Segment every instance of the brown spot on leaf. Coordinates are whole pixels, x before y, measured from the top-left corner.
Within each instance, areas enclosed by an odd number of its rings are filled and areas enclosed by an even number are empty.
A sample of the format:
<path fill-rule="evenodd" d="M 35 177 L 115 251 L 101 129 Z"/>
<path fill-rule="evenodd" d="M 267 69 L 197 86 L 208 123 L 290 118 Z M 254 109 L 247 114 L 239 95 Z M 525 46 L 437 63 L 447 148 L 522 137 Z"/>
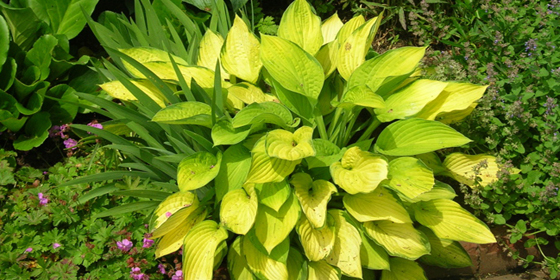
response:
<path fill-rule="evenodd" d="M 345 50 L 349 51 L 352 47 L 353 46 L 349 43 L 346 43 L 345 46 Z"/>

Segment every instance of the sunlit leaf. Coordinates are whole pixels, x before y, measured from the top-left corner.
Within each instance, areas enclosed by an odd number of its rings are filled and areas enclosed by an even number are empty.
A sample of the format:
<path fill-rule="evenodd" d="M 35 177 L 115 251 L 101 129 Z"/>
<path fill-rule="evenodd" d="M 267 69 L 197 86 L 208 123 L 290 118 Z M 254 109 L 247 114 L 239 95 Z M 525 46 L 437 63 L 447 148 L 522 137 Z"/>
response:
<path fill-rule="evenodd" d="M 411 279 L 420 280 L 428 280 L 425 275 L 423 270 L 418 263 L 413 261 L 400 258 L 391 258 L 390 261 L 391 270 L 386 270 L 382 271 L 381 280 L 407 280 Z"/>
<path fill-rule="evenodd" d="M 371 46 L 375 33 L 376 33 L 381 21 L 381 17 L 376 17 L 369 20 L 354 31 L 344 41 L 340 40 L 340 45 L 337 63 L 337 68 L 341 76 L 346 80 L 348 80 L 356 68 L 357 68 L 364 63 L 367 52 Z"/>
<path fill-rule="evenodd" d="M 248 266 L 250 267 L 251 271 L 261 279 L 269 279 L 288 280 L 288 272 L 286 264 L 281 262 L 277 259 L 273 258 L 273 253 L 268 256 L 257 248 L 253 244 L 247 237 L 243 237 L 241 242 L 242 244 L 242 252 L 246 257 Z M 289 242 L 287 242 L 288 248 L 289 246 Z"/>
<path fill-rule="evenodd" d="M 372 108 L 383 108 L 386 106 L 385 102 L 382 97 L 374 93 L 369 87 L 365 86 L 355 86 L 344 93 L 342 99 L 334 104 L 338 107 L 346 108 L 347 109 L 351 109 L 355 106 L 360 106 Z"/>
<path fill-rule="evenodd" d="M 468 267 L 472 266 L 472 261 L 469 255 L 460 243 L 456 241 L 442 239 L 436 236 L 432 231 L 425 227 L 420 227 L 418 230 L 422 231 L 427 237 L 431 245 L 431 254 L 420 257 L 421 262 L 429 265 L 447 268 L 455 268 Z"/>
<path fill-rule="evenodd" d="M 261 138 L 255 145 L 252 152 L 252 156 L 251 169 L 245 183 L 259 183 L 280 182 L 287 176 L 292 173 L 296 166 L 302 160 L 290 161 L 267 156 L 264 138 Z"/>
<path fill-rule="evenodd" d="M 374 241 L 364 235 L 366 234 L 361 231 L 360 230 L 360 234 L 362 238 L 362 242 L 360 250 L 360 257 L 362 266 L 369 269 L 378 270 L 390 270 L 389 257 L 387 253 L 381 246 L 377 245 Z"/>
<path fill-rule="evenodd" d="M 278 212 L 282 206 L 287 200 L 291 196 L 292 190 L 287 182 L 284 180 L 280 182 L 274 183 L 253 184 L 259 198 L 259 203 L 268 207 Z"/>
<path fill-rule="evenodd" d="M 489 155 L 470 155 L 459 153 L 452 153 L 445 158 L 443 165 L 447 170 L 444 174 L 450 176 L 456 180 L 471 187 L 477 186 L 475 182 L 478 182 L 481 186 L 485 186 L 497 180 L 498 180 L 498 173 L 500 168 L 496 162 L 496 158 Z"/>
<path fill-rule="evenodd" d="M 414 228 L 411 223 L 396 223 L 387 220 L 383 221 L 379 221 L 367 222 L 363 224 L 363 228 L 368 237 L 372 238 L 375 242 L 383 247 L 387 251 L 389 255 L 394 256 L 401 257 L 406 259 L 415 260 L 422 256 L 430 253 L 430 244 L 425 235 Z"/>
<path fill-rule="evenodd" d="M 291 247 L 289 250 L 288 258 L 286 263 L 288 271 L 288 280 L 307 280 L 308 269 L 307 262 L 297 248 Z"/>
<path fill-rule="evenodd" d="M 341 161 L 335 163 L 330 166 L 330 172 L 335 183 L 347 192 L 351 194 L 361 193 L 368 193 L 374 190 L 379 184 L 379 183 L 387 178 L 388 168 L 387 169 L 388 163 L 384 158 L 366 151 L 362 151 L 359 147 L 352 147 L 346 151 Z"/>
<path fill-rule="evenodd" d="M 327 206 L 332 194 L 337 192 L 336 187 L 328 181 L 320 180 L 313 181 L 310 175 L 303 173 L 298 173 L 293 175 L 290 182 L 294 187 L 294 192 L 300 203 L 303 211 L 310 223 L 316 228 L 320 228 L 324 226 L 326 220 Z"/>
<path fill-rule="evenodd" d="M 189 231 L 184 241 L 185 244 L 183 250 L 183 265 L 182 269 L 184 273 L 184 280 L 205 279 L 211 279 L 213 274 L 214 255 L 218 245 L 228 237 L 227 229 L 219 226 L 214 220 L 207 220 L 198 224 Z"/>
<path fill-rule="evenodd" d="M 243 83 L 238 83 L 228 88 L 228 95 L 232 95 L 244 102 L 246 104 L 270 102 L 278 99 L 272 95 L 263 93 L 263 91 L 258 87 L 252 84 L 245 82 L 241 82 Z"/>
<path fill-rule="evenodd" d="M 481 86 L 468 83 L 448 83 L 444 90 L 439 94 L 437 98 L 426 105 L 416 116 L 416 117 L 433 120 L 441 113 L 456 111 L 466 110 L 477 100 L 481 98 L 488 86 Z"/>
<path fill-rule="evenodd" d="M 430 169 L 419 159 L 411 157 L 400 157 L 389 162 L 389 176 L 390 180 L 388 186 L 397 191 L 412 199 L 432 189 L 435 183 L 434 175 Z"/>
<path fill-rule="evenodd" d="M 262 205 L 259 208 L 255 222 L 256 225 L 255 232 L 256 237 L 269 253 L 288 236 L 295 226 L 300 216 L 301 208 L 297 199 L 293 194 L 277 212 L 272 209 Z"/>
<path fill-rule="evenodd" d="M 238 236 L 229 248 L 227 259 L 227 266 L 230 274 L 234 280 L 253 280 L 257 278 L 251 272 L 246 259 L 242 252 L 241 245 L 241 241 L 244 237 Z"/>
<path fill-rule="evenodd" d="M 174 124 L 189 124 L 200 125 L 210 127 L 212 122 L 211 119 L 211 107 L 207 104 L 201 102 L 193 101 L 186 102 L 182 102 L 171 105 L 164 108 L 157 112 L 152 119 L 152 121 L 161 123 Z"/>
<path fill-rule="evenodd" d="M 220 56 L 221 50 L 224 43 L 224 39 L 222 37 L 219 33 L 214 33 L 211 29 L 207 29 L 205 33 L 200 42 L 198 56 L 197 65 L 205 67 L 209 69 L 215 69 L 217 60 Z M 225 79 L 229 79 L 229 75 L 221 66 L 221 77 Z"/>
<path fill-rule="evenodd" d="M 194 193 L 190 192 L 179 192 L 173 194 L 169 196 L 163 201 L 159 204 L 157 208 L 154 212 L 155 219 L 151 228 L 155 229 L 159 227 L 172 215 L 179 210 L 185 207 L 193 206 L 198 207 L 198 201 L 197 197 Z"/>
<path fill-rule="evenodd" d="M 351 215 L 358 221 L 363 222 L 382 220 L 388 220 L 397 223 L 412 223 L 408 213 L 406 210 L 390 192 L 382 187 L 378 187 L 372 192 L 364 194 L 365 193 L 359 193 L 354 195 L 346 194 L 343 199 L 344 206 Z"/>
<path fill-rule="evenodd" d="M 330 265 L 325 261 L 312 261 L 308 263 L 308 268 L 309 272 L 308 277 L 309 280 L 336 280 L 340 279 L 341 275 L 340 271 Z"/>
<path fill-rule="evenodd" d="M 302 216 L 297 224 L 296 229 L 306 256 L 311 261 L 319 261 L 326 258 L 330 253 L 333 248 L 335 240 L 335 233 L 332 218 L 321 228 L 314 228 L 314 227 L 305 216 Z"/>
<path fill-rule="evenodd" d="M 219 172 L 215 180 L 216 200 L 220 201 L 224 195 L 228 192 L 242 187 L 248 174 L 251 163 L 251 156 L 249 150 L 245 148 L 241 143 L 230 147 L 224 152 Z"/>
<path fill-rule="evenodd" d="M 340 42 L 345 42 L 350 35 L 357 29 L 364 24 L 365 24 L 365 20 L 363 16 L 359 15 L 354 17 L 349 20 L 342 26 L 337 34 L 336 39 Z"/>
<path fill-rule="evenodd" d="M 274 124 L 286 128 L 296 125 L 300 122 L 295 122 L 290 111 L 283 105 L 275 102 L 264 102 L 262 103 L 254 103 L 244 108 L 239 112 L 237 113 L 232 122 L 234 128 L 237 128 L 249 125 L 255 125 L 265 123 Z"/>
<path fill-rule="evenodd" d="M 329 43 L 335 40 L 339 31 L 343 27 L 344 23 L 339 18 L 337 13 L 335 12 L 333 15 L 324 21 L 323 22 L 321 26 L 321 30 L 323 37 L 323 43 L 324 45 Z"/>
<path fill-rule="evenodd" d="M 337 40 L 336 40 L 322 46 L 315 56 L 317 60 L 322 66 L 325 77 L 327 77 L 332 73 L 333 73 L 337 66 L 338 61 L 339 49 L 339 44 Z"/>
<path fill-rule="evenodd" d="M 203 187 L 215 178 L 219 172 L 222 158 L 222 154 L 219 153 L 215 156 L 207 152 L 198 152 L 182 160 L 179 164 L 177 177 L 179 189 L 184 192 L 185 191 L 194 190 Z"/>
<path fill-rule="evenodd" d="M 313 56 L 317 52 L 323 43 L 323 38 L 321 30 L 321 21 L 320 17 L 314 14 L 310 5 L 306 0 L 295 0 L 284 12 L 278 28 L 278 36 L 293 42 L 298 45 L 304 50 Z"/>
<path fill-rule="evenodd" d="M 255 35 L 250 32 L 248 27 L 242 19 L 236 15 L 232 26 L 226 38 L 226 40 L 221 52 L 221 61 L 223 66 L 227 71 L 230 74 L 255 84 L 257 82 L 262 64 L 259 56 L 260 48 L 260 44 Z"/>
<path fill-rule="evenodd" d="M 138 99 L 119 81 L 113 81 L 98 85 L 112 97 L 118 99 L 125 101 L 135 101 Z M 166 106 L 166 102 L 162 94 L 152 83 L 147 80 L 131 80 L 131 83 L 137 87 L 147 95 L 158 104 L 162 108 Z"/>
<path fill-rule="evenodd" d="M 348 222 L 344 216 L 345 214 L 342 210 L 332 209 L 327 212 L 333 217 L 333 218 L 336 235 L 335 244 L 331 252 L 326 259 L 328 263 L 337 267 L 341 270 L 344 275 L 357 278 L 362 278 L 362 270 L 360 256 L 361 237 L 359 232 L 353 225 Z"/>
<path fill-rule="evenodd" d="M 258 205 L 258 199 L 256 194 L 254 188 L 247 188 L 247 192 L 244 188 L 241 189 L 233 190 L 227 193 L 223 198 L 220 210 L 220 218 L 221 224 L 236 234 L 246 234 L 252 227 L 256 217 Z"/>
<path fill-rule="evenodd" d="M 448 199 L 452 200 L 457 196 L 455 192 L 452 187 L 447 184 L 437 181 L 435 183 L 432 189 L 417 196 L 415 198 L 411 199 L 403 195 L 399 194 L 400 198 L 404 201 L 410 202 L 412 203 L 422 201 L 427 201 L 435 199 Z"/>
<path fill-rule="evenodd" d="M 286 160 L 293 161 L 316 155 L 313 146 L 312 140 L 313 128 L 306 126 L 302 126 L 293 133 L 285 130 L 279 129 L 268 132 L 265 139 L 266 151 L 269 156 Z"/>

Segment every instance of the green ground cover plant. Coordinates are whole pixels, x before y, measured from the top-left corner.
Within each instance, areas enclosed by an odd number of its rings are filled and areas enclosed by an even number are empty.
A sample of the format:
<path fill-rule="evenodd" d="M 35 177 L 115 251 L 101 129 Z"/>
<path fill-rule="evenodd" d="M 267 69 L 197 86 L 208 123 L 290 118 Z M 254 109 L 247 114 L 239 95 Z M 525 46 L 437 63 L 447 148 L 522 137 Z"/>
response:
<path fill-rule="evenodd" d="M 417 261 L 445 267 L 470 266 L 470 259 L 458 242 L 491 243 L 496 241 L 486 225 L 452 200 L 456 195 L 452 188 L 438 179 L 445 175 L 469 185 L 494 181 L 498 165 L 492 156 L 448 153 L 472 141 L 447 125 L 468 115 L 487 87 L 466 83 L 442 82 L 420 78 L 416 69 L 425 52 L 425 47 L 404 47 L 378 55 L 369 49 L 381 22 L 381 16 L 367 20 L 359 15 L 344 24 L 336 15 L 322 22 L 305 0 L 295 0 L 283 15 L 278 28 L 278 36 L 255 35 L 248 16 L 229 14 L 221 0 L 204 10 L 209 14 L 207 27 L 181 34 L 174 28 L 192 26 L 195 21 L 169 0 L 159 1 L 175 18 L 161 22 L 154 7 L 148 1 L 138 1 L 134 21 L 116 17 L 109 26 L 90 21 L 90 25 L 115 63 L 104 61 L 105 69 L 97 69 L 106 82 L 99 86 L 119 103 L 93 96 L 77 94 L 100 107 L 94 111 L 111 119 L 103 123 L 104 129 L 83 125 L 73 125 L 74 129 L 90 132 L 111 143 L 106 146 L 124 155 L 120 167 L 129 169 L 127 175 L 150 180 L 151 184 L 126 192 L 130 195 L 152 199 L 123 205 L 106 211 L 104 215 L 154 209 L 150 222 L 151 239 L 157 240 L 155 255 L 159 258 L 183 249 L 182 271 L 184 279 L 212 279 L 215 270 L 225 266 L 232 279 L 338 279 L 342 278 L 427 279 Z M 61 185 L 117 179 L 124 173 L 115 171 L 81 178 Z M 488 166 L 475 173 L 472 168 L 483 163 Z"/>

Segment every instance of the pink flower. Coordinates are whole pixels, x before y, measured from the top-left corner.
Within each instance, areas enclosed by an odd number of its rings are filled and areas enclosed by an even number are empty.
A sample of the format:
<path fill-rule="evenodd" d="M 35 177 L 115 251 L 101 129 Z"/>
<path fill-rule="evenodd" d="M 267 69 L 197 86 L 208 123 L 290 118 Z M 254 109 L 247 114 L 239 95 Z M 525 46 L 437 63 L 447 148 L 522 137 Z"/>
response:
<path fill-rule="evenodd" d="M 74 150 L 77 149 L 77 141 L 71 138 L 66 139 L 64 142 L 63 142 L 65 146 L 66 149 L 70 149 Z"/>
<path fill-rule="evenodd" d="M 30 247 L 26 249 L 25 252 L 28 253 L 32 252 L 33 250 L 34 249 Z"/>
<path fill-rule="evenodd" d="M 57 248 L 61 247 L 61 244 L 57 243 L 55 243 L 51 246 L 53 246 L 53 249 L 57 249 Z"/>
<path fill-rule="evenodd" d="M 165 214 L 168 219 L 172 214 L 171 212 L 166 212 Z"/>
<path fill-rule="evenodd" d="M 154 240 L 146 238 L 144 238 L 143 241 L 143 248 L 149 248 L 153 245 L 154 241 Z"/>
<path fill-rule="evenodd" d="M 121 241 L 117 241 L 117 246 L 121 251 L 126 252 L 130 250 L 133 246 L 133 244 L 130 240 L 126 239 L 125 239 Z"/>
<path fill-rule="evenodd" d="M 97 123 L 97 121 L 95 120 L 87 124 L 88 126 L 93 127 L 99 129 L 103 129 L 103 126 L 101 124 Z M 88 132 L 88 134 L 91 134 L 91 132 Z"/>
<path fill-rule="evenodd" d="M 177 270 L 175 274 L 176 275 L 173 275 L 171 280 L 181 280 L 183 279 L 183 275 L 182 270 Z"/>
<path fill-rule="evenodd" d="M 164 265 L 160 263 L 158 266 L 159 271 L 161 274 L 165 274 L 166 272 L 165 267 Z"/>
<path fill-rule="evenodd" d="M 143 273 L 141 273 L 141 271 L 139 267 L 134 267 L 131 269 L 130 276 L 130 277 L 136 280 L 149 280 L 149 276 Z"/>
<path fill-rule="evenodd" d="M 43 193 L 38 193 L 39 203 L 42 206 L 46 205 L 49 201 L 46 197 L 44 197 Z"/>

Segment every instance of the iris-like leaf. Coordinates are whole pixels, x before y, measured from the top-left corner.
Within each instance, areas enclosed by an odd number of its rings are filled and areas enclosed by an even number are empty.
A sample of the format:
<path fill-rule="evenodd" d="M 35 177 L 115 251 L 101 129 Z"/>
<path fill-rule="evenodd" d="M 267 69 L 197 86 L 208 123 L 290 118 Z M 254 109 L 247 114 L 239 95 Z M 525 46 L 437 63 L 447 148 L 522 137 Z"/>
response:
<path fill-rule="evenodd" d="M 241 245 L 243 237 L 238 236 L 229 248 L 227 259 L 227 264 L 229 272 L 231 276 L 234 280 L 255 280 L 256 278 L 251 272 L 246 259 L 242 252 Z"/>
<path fill-rule="evenodd" d="M 179 64 L 177 66 L 179 70 L 185 81 L 190 88 L 193 78 L 199 86 L 205 89 L 212 89 L 214 86 L 214 71 L 211 70 L 204 67 L 196 66 L 186 66 Z M 175 70 L 170 62 L 153 61 L 142 64 L 151 71 L 155 73 L 160 79 L 174 82 L 179 84 L 179 79 Z M 142 78 L 146 78 L 141 74 L 136 77 Z M 228 87 L 224 82 L 222 87 Z"/>
<path fill-rule="evenodd" d="M 314 14 L 309 3 L 305 0 L 296 0 L 289 6 L 283 14 L 278 29 L 278 36 L 293 42 L 298 45 L 304 50 L 313 56 L 317 52 L 323 43 L 323 38 L 321 30 L 321 21 L 320 17 Z"/>
<path fill-rule="evenodd" d="M 489 155 L 468 155 L 460 153 L 454 153 L 447 156 L 442 165 L 448 170 L 443 174 L 450 176 L 456 180 L 471 187 L 476 186 L 475 181 L 478 181 L 481 186 L 485 186 L 497 180 L 497 174 L 500 169 L 496 162 L 496 158 Z"/>
<path fill-rule="evenodd" d="M 382 273 L 381 280 L 407 280 L 411 279 L 420 280 L 428 280 L 425 275 L 423 270 L 418 263 L 413 261 L 400 258 L 391 258 L 390 261 L 391 270 L 384 270 Z"/>
<path fill-rule="evenodd" d="M 361 237 L 359 232 L 353 225 L 348 222 L 344 216 L 346 214 L 341 210 L 334 209 L 327 211 L 333 218 L 336 235 L 335 244 L 332 251 L 326 259 L 328 263 L 337 267 L 341 270 L 344 275 L 356 278 L 362 278 L 362 270 L 360 256 Z"/>
<path fill-rule="evenodd" d="M 177 251 L 184 243 L 185 237 L 194 226 L 201 222 L 205 219 L 207 215 L 207 211 L 203 208 L 197 208 L 179 223 L 170 231 L 165 234 L 158 243 L 155 254 L 156 258 L 164 256 Z M 175 215 L 179 215 L 183 212 L 188 212 L 188 209 L 183 209 Z M 151 238 L 155 238 L 156 234 Z M 162 227 L 166 225 L 164 224 Z"/>
<path fill-rule="evenodd" d="M 214 220 L 207 220 L 198 224 L 190 230 L 184 240 L 183 257 L 184 280 L 205 279 L 211 279 L 213 274 L 214 255 L 219 244 L 227 238 L 228 234 L 226 229 L 219 226 Z"/>
<path fill-rule="evenodd" d="M 421 262 L 429 265 L 447 268 L 457 268 L 468 267 L 472 265 L 472 261 L 469 255 L 460 243 L 456 241 L 442 239 L 436 236 L 432 231 L 425 227 L 420 227 L 419 230 L 427 236 L 431 246 L 431 254 L 420 257 Z"/>
<path fill-rule="evenodd" d="M 228 88 L 228 96 L 232 95 L 239 99 L 247 104 L 269 102 L 273 101 L 278 99 L 272 95 L 263 93 L 263 91 L 258 87 L 250 83 L 242 82 L 243 83 L 238 83 Z"/>
<path fill-rule="evenodd" d="M 200 125 L 208 127 L 211 127 L 211 113 L 211 107 L 207 104 L 201 102 L 193 101 L 186 102 L 182 102 L 171 105 L 164 108 L 156 113 L 152 119 L 152 121 L 161 123 L 174 124 L 189 124 Z"/>
<path fill-rule="evenodd" d="M 396 156 L 407 156 L 421 154 L 434 151 L 445 148 L 461 146 L 472 141 L 450 127 L 441 123 L 435 121 L 431 121 L 415 118 L 405 120 L 401 120 L 391 124 L 384 129 L 380 134 L 378 140 L 375 145 L 375 151 L 385 155 Z"/>
<path fill-rule="evenodd" d="M 297 224 L 296 229 L 306 256 L 311 261 L 319 261 L 326 258 L 329 255 L 333 248 L 335 240 L 335 234 L 332 217 L 321 229 L 315 228 L 305 216 L 302 216 Z"/>
<path fill-rule="evenodd" d="M 443 199 L 434 199 L 436 200 L 424 201 L 413 204 L 414 216 L 419 223 L 429 228 L 440 238 L 450 240 L 471 242 L 479 244 L 496 243 L 495 237 L 485 224 L 463 208 L 457 203 L 451 200 Z"/>
<path fill-rule="evenodd" d="M 100 85 L 100 87 L 112 97 L 118 99 L 125 101 L 135 101 L 138 99 L 119 81 L 112 81 Z M 164 108 L 166 106 L 166 102 L 163 97 L 161 93 L 152 83 L 147 80 L 132 80 L 131 82 L 142 91 L 157 103 L 160 107 Z"/>
<path fill-rule="evenodd" d="M 286 264 L 281 262 L 272 254 L 268 256 L 257 248 L 247 237 L 243 237 L 241 242 L 242 244 L 242 252 L 246 257 L 248 266 L 250 267 L 251 271 L 261 279 L 269 279 L 288 280 L 288 272 Z M 287 243 L 289 249 L 289 240 Z"/>
<path fill-rule="evenodd" d="M 254 188 L 247 188 L 247 192 L 244 188 L 228 192 L 223 198 L 220 210 L 220 219 L 222 224 L 236 234 L 246 234 L 252 227 L 256 217 L 258 205 L 258 199 L 256 194 Z"/>
<path fill-rule="evenodd" d="M 336 187 L 328 181 L 320 180 L 313 181 L 310 175 L 306 173 L 298 173 L 293 175 L 290 182 L 294 187 L 294 193 L 300 202 L 303 211 L 310 223 L 316 228 L 320 228 L 324 226 L 326 220 L 327 206 L 332 194 L 337 192 Z"/>
<path fill-rule="evenodd" d="M 340 271 L 330 265 L 325 261 L 312 261 L 308 263 L 308 280 L 336 280 L 340 279 L 341 275 Z"/>
<path fill-rule="evenodd" d="M 382 97 L 378 95 L 367 86 L 356 86 L 345 92 L 340 102 L 336 102 L 335 106 L 349 109 L 351 109 L 355 106 L 360 106 L 372 108 L 385 108 L 386 106 L 385 102 Z"/>
<path fill-rule="evenodd" d="M 284 179 L 284 181 L 273 183 L 255 184 L 254 187 L 257 194 L 259 198 L 259 203 L 268 207 L 278 212 L 282 206 L 287 200 L 291 196 L 292 190 L 287 182 Z"/>
<path fill-rule="evenodd" d="M 337 13 L 335 11 L 335 14 L 334 14 L 323 22 L 321 26 L 321 30 L 323 38 L 323 45 L 327 44 L 335 40 L 340 30 L 343 26 L 344 24 L 340 19 Z"/>
<path fill-rule="evenodd" d="M 390 270 L 389 257 L 387 253 L 384 249 L 369 238 L 360 230 L 360 234 L 362 238 L 362 242 L 360 250 L 360 257 L 362 266 L 369 269 L 378 270 Z"/>
<path fill-rule="evenodd" d="M 375 155 L 369 152 L 360 150 L 360 147 L 352 147 L 346 151 L 341 161 L 335 163 L 330 166 L 330 172 L 335 183 L 347 192 L 351 194 L 361 193 L 368 193 L 374 190 L 379 184 L 379 183 L 387 178 L 388 168 L 387 170 L 388 163 L 383 157 Z"/>
<path fill-rule="evenodd" d="M 381 21 L 381 17 L 376 17 L 369 20 L 354 31 L 352 33 L 345 41 L 339 41 L 340 45 L 337 64 L 337 68 L 340 74 L 344 79 L 348 80 L 356 68 L 357 68 L 364 63 L 367 52 L 370 47 Z"/>
<path fill-rule="evenodd" d="M 198 152 L 182 160 L 179 164 L 177 177 L 179 189 L 184 192 L 185 191 L 194 190 L 203 187 L 216 177 L 220 169 L 222 154 L 220 153 L 216 156 L 213 155 L 207 152 Z"/>
<path fill-rule="evenodd" d="M 432 189 L 435 183 L 434 175 L 430 169 L 419 159 L 411 157 L 402 157 L 392 160 L 389 164 L 389 176 L 390 180 L 388 186 L 397 191 L 412 199 Z"/>
<path fill-rule="evenodd" d="M 398 119 L 402 119 L 416 115 L 419 112 L 431 101 L 438 97 L 438 96 L 447 85 L 447 83 L 423 79 L 415 81 L 406 87 L 391 95 L 386 100 L 385 107 L 381 109 L 375 109 L 376 116 L 380 122 L 389 122 Z"/>
<path fill-rule="evenodd" d="M 290 111 L 283 105 L 275 102 L 265 102 L 261 103 L 254 103 L 244 108 L 239 112 L 237 113 L 232 122 L 234 128 L 250 125 L 255 125 L 263 123 L 271 123 L 286 128 L 296 125 L 300 122 L 295 122 Z"/>
<path fill-rule="evenodd" d="M 302 126 L 293 133 L 288 131 L 279 129 L 268 132 L 265 139 L 266 151 L 269 156 L 286 160 L 293 161 L 316 155 L 313 147 L 312 140 L 313 128 L 306 126 Z"/>
<path fill-rule="evenodd" d="M 288 236 L 295 226 L 300 217 L 301 208 L 295 196 L 293 194 L 277 212 L 267 207 L 262 205 L 259 208 L 255 222 L 256 225 L 255 232 L 256 237 L 269 253 Z"/>
<path fill-rule="evenodd" d="M 358 221 L 363 222 L 382 220 L 389 220 L 396 223 L 412 223 L 412 222 L 405 208 L 399 204 L 396 198 L 388 191 L 382 187 L 378 187 L 373 192 L 365 194 L 364 193 L 360 193 L 353 195 L 348 194 L 344 196 L 343 201 L 344 205 L 349 213 Z"/>
<path fill-rule="evenodd" d="M 426 105 L 416 116 L 416 117 L 433 120 L 441 113 L 464 110 L 468 108 L 477 100 L 481 98 L 488 86 L 481 86 L 468 83 L 448 83 L 444 90 L 439 94 L 437 98 Z"/>
<path fill-rule="evenodd" d="M 269 157 L 266 152 L 264 137 L 263 136 L 255 145 L 252 152 L 252 158 L 251 167 L 246 183 L 259 183 L 280 182 L 287 176 L 292 173 L 296 166 L 301 160 L 290 161 L 272 157 Z"/>
<path fill-rule="evenodd" d="M 260 48 L 260 44 L 255 35 L 250 32 L 248 27 L 242 19 L 236 15 L 232 26 L 228 34 L 223 48 L 221 52 L 221 61 L 223 66 L 227 71 L 230 74 L 252 83 L 256 83 L 258 79 L 262 63 L 259 56 Z"/>
<path fill-rule="evenodd" d="M 364 223 L 363 227 L 366 234 L 387 251 L 389 255 L 400 257 L 411 260 L 415 260 L 422 256 L 430 253 L 430 244 L 425 235 L 415 229 L 412 225 L 412 223 L 396 223 L 389 221 L 374 221 Z"/>
<path fill-rule="evenodd" d="M 286 89 L 303 95 L 316 101 L 318 98 L 322 88 L 324 80 L 324 75 L 322 66 L 314 57 L 295 44 L 287 40 L 277 37 L 262 35 L 261 40 L 262 40 L 261 57 L 263 64 L 271 76 Z"/>

